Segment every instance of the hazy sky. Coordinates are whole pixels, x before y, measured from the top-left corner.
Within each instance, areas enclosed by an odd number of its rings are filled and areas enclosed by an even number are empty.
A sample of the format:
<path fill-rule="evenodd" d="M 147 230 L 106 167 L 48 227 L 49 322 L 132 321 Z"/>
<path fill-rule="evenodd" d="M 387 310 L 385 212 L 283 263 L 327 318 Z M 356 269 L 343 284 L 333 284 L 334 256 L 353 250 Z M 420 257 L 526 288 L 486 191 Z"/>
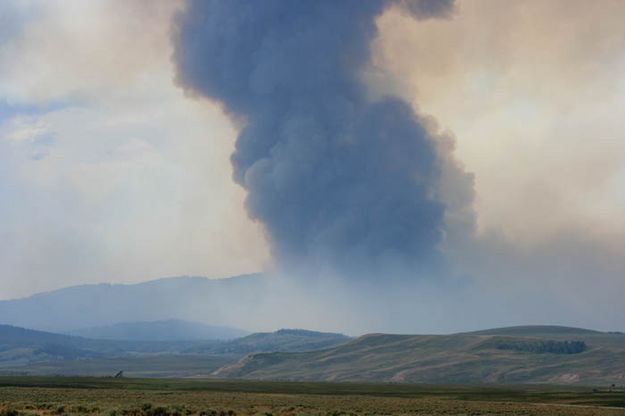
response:
<path fill-rule="evenodd" d="M 217 104 L 187 95 L 175 84 L 169 21 L 183 1 L 73 0 L 32 1 L 4 0 L 0 6 L 0 298 L 9 298 L 74 284 L 94 282 L 133 282 L 174 275 L 226 276 L 270 268 L 272 259 L 260 225 L 249 220 L 243 206 L 245 191 L 233 182 L 230 161 L 237 130 Z M 570 313 L 574 324 L 600 326 L 603 315 L 612 323 L 625 318 L 622 300 L 625 296 L 625 90 L 625 1 L 540 0 L 524 1 L 473 0 L 457 2 L 453 15 L 445 19 L 417 20 L 394 8 L 378 19 L 379 35 L 373 44 L 374 62 L 363 76 L 374 95 L 392 93 L 408 100 L 420 113 L 430 115 L 455 143 L 455 156 L 474 179 L 477 236 L 448 249 L 456 268 L 473 276 L 484 291 L 512 299 L 521 295 L 549 298 L 558 305 L 558 318 Z M 510 313 L 523 321 L 522 306 Z"/>

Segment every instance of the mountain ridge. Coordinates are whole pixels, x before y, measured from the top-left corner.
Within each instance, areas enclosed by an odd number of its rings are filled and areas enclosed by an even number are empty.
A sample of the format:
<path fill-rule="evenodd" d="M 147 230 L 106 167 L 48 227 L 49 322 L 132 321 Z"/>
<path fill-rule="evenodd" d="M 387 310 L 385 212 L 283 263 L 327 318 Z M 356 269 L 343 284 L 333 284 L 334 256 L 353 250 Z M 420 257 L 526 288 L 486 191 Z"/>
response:
<path fill-rule="evenodd" d="M 213 281 L 217 282 L 232 279 L 237 279 L 252 278 L 262 276 L 262 273 L 251 273 L 239 275 L 222 277 L 194 276 L 188 275 L 159 277 L 138 282 L 127 282 L 115 283 L 103 282 L 78 284 L 54 289 L 46 290 L 28 295 L 7 299 L 0 299 L 0 302 L 15 302 L 35 298 L 44 297 L 62 292 L 68 292 L 76 290 L 80 290 L 94 288 L 126 288 L 140 286 L 148 286 L 165 282 L 186 281 L 196 281 L 198 282 Z"/>
<path fill-rule="evenodd" d="M 253 307 L 257 294 L 265 288 L 268 281 L 263 274 L 249 274 L 220 279 L 212 279 L 200 277 L 171 277 L 130 284 L 111 284 L 103 283 L 74 286 L 36 294 L 23 298 L 0 301 L 0 323 L 46 331 L 65 333 L 85 328 L 112 325 L 128 321 L 129 316 L 134 321 L 155 321 L 171 319 L 190 321 L 197 321 L 199 317 L 211 317 L 211 322 L 200 322 L 206 324 L 230 327 L 238 327 L 244 316 L 253 312 Z"/>

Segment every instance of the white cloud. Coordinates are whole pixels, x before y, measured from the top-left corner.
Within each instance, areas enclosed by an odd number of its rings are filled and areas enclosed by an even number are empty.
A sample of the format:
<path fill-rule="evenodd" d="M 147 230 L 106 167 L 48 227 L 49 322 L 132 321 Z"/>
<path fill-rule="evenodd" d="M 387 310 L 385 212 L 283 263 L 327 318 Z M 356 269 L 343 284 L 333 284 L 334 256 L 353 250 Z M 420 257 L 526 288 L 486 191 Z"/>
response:
<path fill-rule="evenodd" d="M 4 126 L 0 132 L 1 137 L 14 142 L 31 142 L 44 135 L 49 132 L 49 126 L 45 125 L 41 120 L 35 119 L 28 117 L 14 117 Z"/>
<path fill-rule="evenodd" d="M 0 299 L 72 284 L 103 281 L 134 281 L 170 275 L 190 274 L 220 276 L 257 271 L 266 264 L 268 256 L 261 229 L 247 218 L 243 206 L 244 191 L 232 183 L 229 159 L 236 131 L 216 106 L 186 97 L 173 83 L 168 22 L 180 2 L 92 1 L 60 0 L 28 3 L 19 7 L 32 9 L 32 16 L 0 50 L 0 99 L 17 104 L 17 113 L 0 122 L 0 195 L 6 203 L 0 210 L 0 237 Z"/>

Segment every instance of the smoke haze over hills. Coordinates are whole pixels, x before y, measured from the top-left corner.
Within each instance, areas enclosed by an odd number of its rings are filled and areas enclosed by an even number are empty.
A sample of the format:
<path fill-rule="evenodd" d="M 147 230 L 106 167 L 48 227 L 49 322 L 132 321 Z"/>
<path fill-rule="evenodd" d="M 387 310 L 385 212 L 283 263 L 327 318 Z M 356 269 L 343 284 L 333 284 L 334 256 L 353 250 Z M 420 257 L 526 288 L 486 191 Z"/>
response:
<path fill-rule="evenodd" d="M 625 262 L 625 140 L 624 26 L 625 4 L 619 1 L 525 0 L 507 4 L 496 0 L 458 1 L 397 0 L 328 2 L 246 1 L 110 0 L 6 1 L 0 3 L 0 258 L 0 299 L 7 299 L 88 283 L 137 283 L 162 276 L 201 276 L 224 277 L 263 271 L 271 283 L 215 297 L 171 282 L 170 291 L 154 291 L 142 305 L 146 319 L 185 319 L 252 330 L 271 330 L 281 326 L 361 333 L 368 331 L 438 333 L 508 325 L 548 323 L 611 330 L 624 330 Z M 119 286 L 84 287 L 82 307 L 97 305 L 108 313 L 130 314 L 132 308 L 112 307 Z M 101 316 L 84 326 L 107 324 Z M 62 324 L 60 315 L 45 324 Z M 82 319 L 79 304 L 72 319 Z"/>

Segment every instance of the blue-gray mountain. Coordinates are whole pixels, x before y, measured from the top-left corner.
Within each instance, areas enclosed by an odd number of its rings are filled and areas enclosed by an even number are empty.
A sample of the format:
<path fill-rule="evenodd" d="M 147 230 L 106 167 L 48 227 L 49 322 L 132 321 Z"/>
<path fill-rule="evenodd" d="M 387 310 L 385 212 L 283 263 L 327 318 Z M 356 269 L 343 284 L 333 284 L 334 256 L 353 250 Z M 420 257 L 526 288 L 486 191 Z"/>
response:
<path fill-rule="evenodd" d="M 252 316 L 256 310 L 259 298 L 267 286 L 267 279 L 257 274 L 221 279 L 210 279 L 199 277 L 184 277 L 159 279 L 136 284 L 96 284 L 76 286 L 34 295 L 26 298 L 0 301 L 0 323 L 47 331 L 78 334 L 99 336 L 94 333 L 82 332 L 85 328 L 109 326 L 129 322 L 180 320 L 203 323 L 209 325 L 248 329 L 241 325 L 246 322 L 241 317 Z M 99 328 L 100 333 L 106 329 Z"/>

